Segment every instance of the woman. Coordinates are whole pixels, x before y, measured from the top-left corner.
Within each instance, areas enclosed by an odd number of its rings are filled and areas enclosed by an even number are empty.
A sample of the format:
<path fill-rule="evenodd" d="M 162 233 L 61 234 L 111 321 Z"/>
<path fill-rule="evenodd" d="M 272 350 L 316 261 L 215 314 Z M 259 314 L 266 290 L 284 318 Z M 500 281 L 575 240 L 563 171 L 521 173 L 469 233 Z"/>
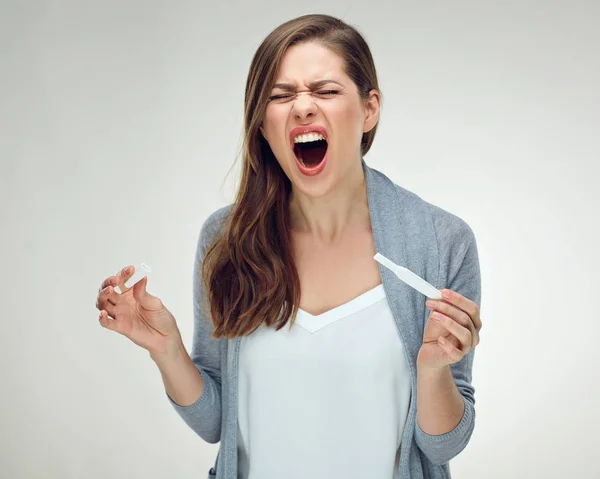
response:
<path fill-rule="evenodd" d="M 202 226 L 195 261 L 194 294 L 195 325 L 191 358 L 186 351 L 174 318 L 158 298 L 146 293 L 146 278 L 129 290 L 123 284 L 134 273 L 131 267 L 104 281 L 97 305 L 102 326 L 123 334 L 148 351 L 161 371 L 168 400 L 191 428 L 206 441 L 221 444 L 215 465 L 208 474 L 214 478 L 450 478 L 448 462 L 466 446 L 474 427 L 474 389 L 470 382 L 474 348 L 479 342 L 480 275 L 476 243 L 472 230 L 463 220 L 417 197 L 367 165 L 363 159 L 374 139 L 382 103 L 374 64 L 367 44 L 354 28 L 328 15 L 306 15 L 282 24 L 265 39 L 254 56 L 246 84 L 243 174 L 235 202 L 212 213 Z M 400 281 L 372 258 L 378 252 L 413 271 L 443 291 L 443 300 L 430 300 Z M 112 288 L 118 284 L 123 292 L 120 296 Z"/>

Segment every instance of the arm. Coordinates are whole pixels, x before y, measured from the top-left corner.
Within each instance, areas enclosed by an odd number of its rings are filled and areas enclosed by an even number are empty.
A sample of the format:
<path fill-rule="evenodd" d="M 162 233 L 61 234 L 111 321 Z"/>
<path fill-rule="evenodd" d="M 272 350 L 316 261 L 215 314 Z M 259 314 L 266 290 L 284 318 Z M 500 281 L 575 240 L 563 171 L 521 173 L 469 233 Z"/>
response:
<path fill-rule="evenodd" d="M 417 421 L 415 433 L 415 440 L 428 458 L 435 464 L 444 464 L 460 453 L 467 444 L 473 432 L 475 419 L 474 398 L 474 389 L 471 383 L 474 347 L 462 360 L 438 370 L 421 370 L 417 367 Z M 458 293 L 474 302 L 479 306 L 481 297 L 481 281 L 477 245 L 472 231 L 466 224 L 461 222 L 463 227 L 455 234 L 443 229 L 439 233 L 440 242 L 451 240 L 452 244 L 441 244 L 440 252 L 446 251 L 446 257 L 442 257 L 440 268 L 440 284 L 447 284 L 446 288 Z"/>
<path fill-rule="evenodd" d="M 201 230 L 196 253 L 193 271 L 194 319 L 193 345 L 189 356 L 182 342 L 165 356 L 153 357 L 162 375 L 167 398 L 177 412 L 193 431 L 209 443 L 216 443 L 220 440 L 221 428 L 221 378 L 220 355 L 221 341 L 210 337 L 212 327 L 206 289 L 200 278 L 202 260 L 204 256 L 210 235 L 209 226 L 214 214 L 204 222 Z"/>
<path fill-rule="evenodd" d="M 465 406 L 463 398 L 456 385 L 450 366 L 446 366 L 440 369 L 431 369 L 417 368 L 417 424 L 424 433 L 433 436 L 446 434 L 455 429 L 463 417 Z"/>
<path fill-rule="evenodd" d="M 203 392 L 203 379 L 198 369 L 193 362 L 184 346 L 182 340 L 172 351 L 157 355 L 151 354 L 151 357 L 159 368 L 163 381 L 167 395 L 174 403 L 180 406 L 188 406 L 194 404 L 201 396 Z"/>

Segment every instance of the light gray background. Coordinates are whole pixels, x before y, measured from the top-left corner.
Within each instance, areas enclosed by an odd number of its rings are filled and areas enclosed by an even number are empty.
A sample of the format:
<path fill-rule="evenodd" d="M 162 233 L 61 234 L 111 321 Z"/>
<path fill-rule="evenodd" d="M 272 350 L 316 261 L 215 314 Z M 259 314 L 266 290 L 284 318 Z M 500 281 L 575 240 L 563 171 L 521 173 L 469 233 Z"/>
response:
<path fill-rule="evenodd" d="M 100 1 L 1 2 L 0 20 L 0 105 L 2 317 L 0 357 L 0 457 L 2 478 L 204 478 L 218 447 L 202 442 L 170 408 L 157 368 L 143 349 L 99 325 L 94 301 L 101 281 L 125 265 L 146 262 L 154 269 L 147 289 L 161 298 L 175 315 L 188 347 L 192 337 L 192 266 L 200 225 L 212 211 L 230 202 L 238 179 L 244 85 L 251 57 L 261 41 L 277 24 L 304 13 L 330 13 L 358 26 L 372 48 L 384 95 L 380 129 L 367 163 L 411 191 L 468 221 L 477 236 L 482 272 L 482 339 L 473 369 L 478 423 L 470 445 L 451 463 L 455 478 L 599 478 L 597 454 L 599 419 L 598 205 L 600 106 L 600 8 L 596 1 L 512 1 L 329 2 L 326 9 L 318 2 L 244 2 Z"/>

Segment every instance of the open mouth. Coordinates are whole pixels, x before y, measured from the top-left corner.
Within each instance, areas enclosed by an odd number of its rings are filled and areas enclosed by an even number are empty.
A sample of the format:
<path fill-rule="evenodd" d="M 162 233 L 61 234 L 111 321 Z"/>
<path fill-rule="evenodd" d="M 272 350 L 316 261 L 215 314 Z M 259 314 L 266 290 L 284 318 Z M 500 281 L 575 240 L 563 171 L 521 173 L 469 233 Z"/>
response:
<path fill-rule="evenodd" d="M 313 168 L 319 165 L 323 160 L 327 151 L 328 146 L 327 141 L 323 139 L 318 139 L 320 140 L 297 143 L 294 144 L 294 153 L 301 164 L 307 168 Z"/>

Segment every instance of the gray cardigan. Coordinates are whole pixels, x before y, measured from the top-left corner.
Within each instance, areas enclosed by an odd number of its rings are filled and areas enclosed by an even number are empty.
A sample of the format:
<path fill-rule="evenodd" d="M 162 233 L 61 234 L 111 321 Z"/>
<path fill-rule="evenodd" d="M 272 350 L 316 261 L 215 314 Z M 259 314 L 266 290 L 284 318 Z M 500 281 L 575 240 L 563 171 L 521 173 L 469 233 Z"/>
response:
<path fill-rule="evenodd" d="M 384 174 L 368 166 L 363 158 L 362 165 L 365 173 L 371 222 L 376 251 L 419 275 L 439 289 L 447 288 L 456 291 L 480 305 L 481 283 L 477 247 L 473 231 L 464 220 L 438 207 L 428 203 L 413 193 L 395 184 Z M 212 328 L 205 289 L 200 280 L 200 265 L 207 247 L 233 205 L 228 205 L 212 213 L 202 225 L 195 259 L 193 283 L 194 291 L 194 332 L 190 356 L 200 372 L 204 382 L 204 389 L 201 396 L 194 404 L 183 407 L 177 404 L 167 395 L 168 400 L 191 429 L 208 443 L 221 443 L 214 466 L 208 473 L 208 479 L 237 479 L 237 382 L 240 338 L 215 340 L 209 337 Z M 426 297 L 400 281 L 391 271 L 379 265 L 384 290 L 397 326 L 398 334 L 406 352 L 411 374 L 411 400 L 402 440 L 399 479 L 435 478 L 450 478 L 449 461 L 463 450 L 472 435 L 475 420 L 474 391 L 471 380 L 474 349 L 451 368 L 458 388 L 465 402 L 464 416 L 454 430 L 442 435 L 433 436 L 421 431 L 416 420 L 416 360 L 422 341 L 424 326 L 429 312 L 425 306 Z M 315 471 L 313 478 L 323 477 L 319 471 Z"/>

